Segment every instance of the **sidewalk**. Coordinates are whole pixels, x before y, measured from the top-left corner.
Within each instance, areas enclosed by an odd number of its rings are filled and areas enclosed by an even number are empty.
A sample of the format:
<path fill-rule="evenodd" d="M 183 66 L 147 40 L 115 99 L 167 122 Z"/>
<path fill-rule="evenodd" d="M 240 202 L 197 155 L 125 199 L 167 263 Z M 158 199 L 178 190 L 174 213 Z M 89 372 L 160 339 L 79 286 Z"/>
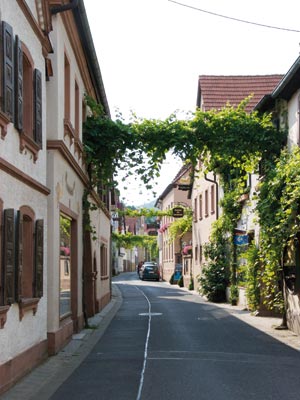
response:
<path fill-rule="evenodd" d="M 121 294 L 116 285 L 112 285 L 112 300 L 100 313 L 89 319 L 89 324 L 92 329 L 83 329 L 80 333 L 72 335 L 72 340 L 57 355 L 50 357 L 43 363 L 35 369 L 9 390 L 1 396 L 1 400 L 47 400 L 72 373 L 86 357 L 104 333 L 116 313 L 122 304 L 122 299 Z"/>
<path fill-rule="evenodd" d="M 92 329 L 85 329 L 78 334 L 73 335 L 72 339 L 66 347 L 56 355 L 49 358 L 41 365 L 35 369 L 6 393 L 0 396 L 1 400 L 47 400 L 72 373 L 86 357 L 103 334 L 116 313 L 122 304 L 122 297 L 117 285 L 112 284 L 112 300 L 100 313 L 89 319 L 89 324 Z M 238 306 L 232 306 L 226 303 L 206 303 L 225 310 L 233 316 L 237 318 L 290 347 L 298 351 L 300 350 L 300 337 L 289 330 L 278 330 L 274 329 L 281 324 L 281 318 L 255 316 Z M 200 295 L 195 291 L 190 291 L 186 288 L 178 288 L 178 289 L 187 291 L 191 294 Z M 169 286 L 169 283 L 163 282 Z"/>

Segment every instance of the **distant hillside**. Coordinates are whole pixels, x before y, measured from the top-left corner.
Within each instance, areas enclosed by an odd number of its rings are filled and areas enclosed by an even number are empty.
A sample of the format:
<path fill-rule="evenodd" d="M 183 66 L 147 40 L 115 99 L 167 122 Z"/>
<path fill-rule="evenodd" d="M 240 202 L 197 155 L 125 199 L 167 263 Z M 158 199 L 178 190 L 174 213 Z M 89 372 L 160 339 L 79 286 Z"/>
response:
<path fill-rule="evenodd" d="M 136 207 L 137 208 L 154 208 L 154 205 L 156 201 L 155 198 L 153 201 L 146 203 L 143 204 Z"/>

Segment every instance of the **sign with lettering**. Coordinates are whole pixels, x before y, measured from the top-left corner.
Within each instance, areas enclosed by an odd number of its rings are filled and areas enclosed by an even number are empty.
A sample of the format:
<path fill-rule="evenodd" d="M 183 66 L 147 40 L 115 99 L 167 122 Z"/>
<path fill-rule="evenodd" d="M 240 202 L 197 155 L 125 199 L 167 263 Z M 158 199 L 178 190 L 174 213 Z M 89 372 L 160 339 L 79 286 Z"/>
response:
<path fill-rule="evenodd" d="M 174 207 L 173 210 L 173 214 L 172 214 L 174 218 L 178 218 L 183 217 L 184 213 L 184 209 L 181 207 Z"/>

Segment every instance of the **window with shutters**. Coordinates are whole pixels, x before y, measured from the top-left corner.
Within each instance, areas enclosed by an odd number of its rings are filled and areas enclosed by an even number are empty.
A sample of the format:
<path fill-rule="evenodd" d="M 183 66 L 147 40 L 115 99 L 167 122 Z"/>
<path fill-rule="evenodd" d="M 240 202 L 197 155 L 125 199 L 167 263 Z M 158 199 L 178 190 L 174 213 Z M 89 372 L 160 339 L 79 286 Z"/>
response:
<path fill-rule="evenodd" d="M 2 236 L 3 246 L 2 245 L 3 253 L 1 269 L 1 306 L 8 306 L 17 302 L 19 305 L 19 315 L 21 321 L 26 311 L 32 310 L 35 315 L 39 300 L 43 295 L 43 249 L 44 245 L 43 234 L 43 220 L 35 220 L 35 216 L 33 210 L 27 206 L 22 206 L 19 211 L 12 209 L 5 209 L 1 217 L 3 216 L 3 232 Z M 1 309 L 0 311 L 0 328 L 1 326 Z"/>
<path fill-rule="evenodd" d="M 1 198 L 0 199 L 0 329 L 3 329 L 6 322 L 7 317 L 7 313 L 9 309 L 9 305 L 4 305 L 4 293 L 3 288 L 4 290 L 3 281 L 3 267 L 2 258 L 3 238 L 3 232 L 2 228 L 3 224 L 3 202 Z"/>
<path fill-rule="evenodd" d="M 70 103 L 70 85 L 71 73 L 70 64 L 68 56 L 65 53 L 64 58 L 64 136 L 70 137 L 69 138 L 72 144 L 75 138 L 75 130 L 71 122 Z"/>
<path fill-rule="evenodd" d="M 34 156 L 35 161 L 37 158 L 38 152 L 42 147 L 42 83 L 41 72 L 34 68 L 34 62 L 29 51 L 26 46 L 22 43 L 21 47 L 21 51 L 18 52 L 19 56 L 18 66 L 16 66 L 16 71 L 23 71 L 18 73 L 18 93 L 16 93 L 16 117 L 15 124 L 20 133 L 20 148 L 22 152 L 24 148 L 30 149 Z"/>
<path fill-rule="evenodd" d="M 2 59 L 2 75 L 0 80 L 1 96 L 2 100 L 1 103 L 0 118 L 0 122 L 1 138 L 4 139 L 7 133 L 7 126 L 13 119 L 13 95 L 14 91 L 13 84 L 14 86 L 13 63 L 13 31 L 10 25 L 3 21 L 1 25 L 1 50 L 0 59 Z"/>
<path fill-rule="evenodd" d="M 205 217 L 208 217 L 209 213 L 209 201 L 208 190 L 205 190 Z"/>
<path fill-rule="evenodd" d="M 194 211 L 193 209 L 194 217 L 194 222 L 197 222 L 198 216 L 198 200 L 196 196 L 194 199 Z"/>
<path fill-rule="evenodd" d="M 64 60 L 64 118 L 69 121 L 70 121 L 70 63 L 68 58 L 66 54 L 65 53 Z"/>
<path fill-rule="evenodd" d="M 80 127 L 80 114 L 79 116 L 80 100 L 79 87 L 75 79 L 75 135 L 76 139 L 79 139 L 80 131 L 79 133 Z"/>
<path fill-rule="evenodd" d="M 199 196 L 199 219 L 202 220 L 203 218 L 203 197 L 201 193 Z"/>
<path fill-rule="evenodd" d="M 78 154 L 79 158 L 81 158 L 83 153 L 83 147 L 82 142 L 80 138 L 80 118 L 81 102 L 79 86 L 76 80 L 75 81 L 75 150 Z"/>
<path fill-rule="evenodd" d="M 34 62 L 28 49 L 21 40 L 18 35 L 14 36 L 12 27 L 3 20 L 1 32 L 2 38 L 1 54 L 3 61 L 3 73 L 1 90 L 2 104 L 1 102 L 0 123 L 1 137 L 4 138 L 7 132 L 6 126 L 9 121 L 13 122 L 20 135 L 20 151 L 22 152 L 25 148 L 31 151 L 35 162 L 39 151 L 42 147 L 42 75 L 40 71 L 34 68 Z"/>
<path fill-rule="evenodd" d="M 213 185 L 211 185 L 211 214 L 214 214 L 215 212 L 215 205 L 216 207 L 215 200 L 216 202 L 215 197 L 215 186 Z"/>
<path fill-rule="evenodd" d="M 3 99 L 2 108 L 5 114 L 6 114 L 10 121 L 13 121 L 14 115 L 14 43 L 13 30 L 10 25 L 3 21 L 2 24 L 2 36 L 3 68 Z"/>
<path fill-rule="evenodd" d="M 22 319 L 26 311 L 32 310 L 34 315 L 36 312 L 39 299 L 43 294 L 43 288 L 42 290 L 43 281 L 41 277 L 43 274 L 43 220 L 35 220 L 35 215 L 33 210 L 27 206 L 22 206 L 17 214 L 16 235 L 16 261 L 15 276 L 16 300 L 19 304 L 19 311 L 20 319 Z"/>
<path fill-rule="evenodd" d="M 33 61 L 29 53 L 23 44 L 22 51 L 23 49 L 23 133 L 28 137 L 33 138 L 33 72 L 34 68 L 33 65 Z"/>
<path fill-rule="evenodd" d="M 100 249 L 100 253 L 101 271 L 101 278 L 103 279 L 107 279 L 108 277 L 107 259 L 107 246 L 103 244 L 102 244 Z"/>
<path fill-rule="evenodd" d="M 16 225 L 16 213 L 14 209 L 5 209 L 3 216 L 3 246 L 2 283 L 3 287 L 2 291 L 3 305 L 9 305 L 13 304 L 16 300 L 15 289 L 15 263 L 16 241 L 15 237 Z"/>
<path fill-rule="evenodd" d="M 28 207 L 20 208 L 19 217 L 19 227 L 20 233 L 18 241 L 18 264 L 17 268 L 19 280 L 18 289 L 19 287 L 19 294 L 18 292 L 19 299 L 24 298 L 30 298 L 34 297 L 33 290 L 34 278 L 34 259 L 33 255 L 34 247 L 34 214 L 32 210 Z"/>

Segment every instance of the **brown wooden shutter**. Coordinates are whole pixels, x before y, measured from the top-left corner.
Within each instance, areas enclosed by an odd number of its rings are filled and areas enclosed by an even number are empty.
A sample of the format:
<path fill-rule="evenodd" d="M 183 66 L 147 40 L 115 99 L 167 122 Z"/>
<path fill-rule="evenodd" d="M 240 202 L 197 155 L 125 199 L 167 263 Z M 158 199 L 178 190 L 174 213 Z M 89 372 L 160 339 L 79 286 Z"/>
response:
<path fill-rule="evenodd" d="M 15 38 L 15 125 L 20 132 L 23 128 L 23 55 L 20 38 L 17 35 Z"/>
<path fill-rule="evenodd" d="M 35 69 L 34 72 L 34 139 L 37 144 L 42 148 L 42 76 L 41 72 L 37 69 Z"/>
<path fill-rule="evenodd" d="M 17 301 L 20 301 L 22 297 L 22 293 L 23 263 L 23 217 L 22 212 L 18 211 L 17 225 L 16 230 L 16 280 L 15 278 L 16 284 L 16 296 L 15 296 Z"/>
<path fill-rule="evenodd" d="M 3 110 L 12 122 L 14 115 L 14 61 L 13 54 L 14 56 L 13 47 L 13 30 L 11 26 L 7 23 L 3 21 L 2 24 L 2 31 L 3 69 L 3 102 L 2 106 Z"/>
<path fill-rule="evenodd" d="M 44 221 L 41 219 L 36 221 L 35 238 L 35 297 L 41 298 L 43 295 L 43 272 L 44 238 Z"/>
<path fill-rule="evenodd" d="M 4 235 L 3 240 L 4 244 L 3 259 L 3 281 L 4 291 L 4 305 L 11 304 L 15 301 L 15 213 L 14 209 L 5 209 L 4 212 Z"/>

